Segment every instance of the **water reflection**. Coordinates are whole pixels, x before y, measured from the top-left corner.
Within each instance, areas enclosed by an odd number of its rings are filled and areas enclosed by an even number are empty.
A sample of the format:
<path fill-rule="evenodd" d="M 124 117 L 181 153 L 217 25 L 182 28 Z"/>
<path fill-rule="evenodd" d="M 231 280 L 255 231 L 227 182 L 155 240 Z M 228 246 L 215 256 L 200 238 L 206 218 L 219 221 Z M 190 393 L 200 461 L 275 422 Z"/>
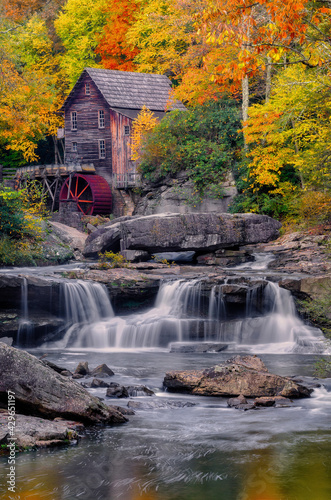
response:
<path fill-rule="evenodd" d="M 18 498 L 32 500 L 72 500 L 78 498 L 84 500 L 220 500 L 328 500 L 331 496 L 331 465 L 330 433 L 314 432 L 292 436 L 283 434 L 279 440 L 274 440 L 266 448 L 255 450 L 222 450 L 212 446 L 196 435 L 196 442 L 187 442 L 184 435 L 182 442 L 171 443 L 166 435 L 158 440 L 153 438 L 140 440 L 135 435 L 131 442 L 128 433 L 123 434 L 115 429 L 106 429 L 96 436 L 88 438 L 77 447 L 59 450 L 31 452 L 20 456 L 18 470 Z"/>

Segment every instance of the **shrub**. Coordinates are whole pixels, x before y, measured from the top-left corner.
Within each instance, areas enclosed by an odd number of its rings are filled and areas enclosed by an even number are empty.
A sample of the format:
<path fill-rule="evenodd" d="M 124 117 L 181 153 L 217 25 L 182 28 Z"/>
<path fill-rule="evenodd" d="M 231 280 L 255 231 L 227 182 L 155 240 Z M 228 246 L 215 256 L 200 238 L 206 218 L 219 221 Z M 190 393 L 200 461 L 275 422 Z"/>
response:
<path fill-rule="evenodd" d="M 98 268 L 100 269 L 121 268 L 125 268 L 129 267 L 129 263 L 128 262 L 124 257 L 124 256 L 119 253 L 114 253 L 111 251 L 107 251 L 103 253 L 99 253 Z"/>
<path fill-rule="evenodd" d="M 236 101 L 224 100 L 197 106 L 186 111 L 175 110 L 165 116 L 152 132 L 146 135 L 141 146 L 139 169 L 145 179 L 150 180 L 158 180 L 168 176 L 174 176 L 178 171 L 186 170 L 190 179 L 194 182 L 197 191 L 201 196 L 207 187 L 214 197 L 222 197 L 221 186 L 225 173 L 231 169 L 237 160 L 238 149 L 243 141 L 237 131 L 240 125 L 238 107 Z"/>

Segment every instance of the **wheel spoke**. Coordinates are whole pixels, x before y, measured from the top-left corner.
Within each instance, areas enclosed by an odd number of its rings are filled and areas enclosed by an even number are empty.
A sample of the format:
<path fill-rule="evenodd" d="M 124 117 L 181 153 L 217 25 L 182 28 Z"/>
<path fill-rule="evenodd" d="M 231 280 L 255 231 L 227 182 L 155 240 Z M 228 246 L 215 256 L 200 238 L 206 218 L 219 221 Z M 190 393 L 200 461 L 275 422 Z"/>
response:
<path fill-rule="evenodd" d="M 78 199 L 80 197 L 89 186 L 90 185 L 86 184 L 85 188 L 81 191 L 77 197 Z"/>

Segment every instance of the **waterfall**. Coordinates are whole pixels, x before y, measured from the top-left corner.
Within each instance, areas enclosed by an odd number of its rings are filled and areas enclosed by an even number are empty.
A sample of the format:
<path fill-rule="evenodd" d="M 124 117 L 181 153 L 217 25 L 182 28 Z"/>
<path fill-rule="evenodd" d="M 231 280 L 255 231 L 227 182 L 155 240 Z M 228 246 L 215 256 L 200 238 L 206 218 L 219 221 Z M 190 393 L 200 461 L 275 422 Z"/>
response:
<path fill-rule="evenodd" d="M 203 280 L 199 279 L 189 280 L 180 279 L 161 283 L 154 307 L 145 312 L 115 317 L 105 286 L 93 282 L 75 281 L 64 282 L 62 296 L 65 306 L 66 332 L 62 340 L 55 346 L 59 347 L 132 349 L 133 348 L 167 348 L 171 342 L 213 341 L 229 344 L 228 350 L 259 353 L 264 352 L 276 353 L 287 352 L 324 352 L 325 346 L 320 330 L 305 325 L 296 313 L 294 302 L 290 292 L 271 282 L 262 281 L 260 285 L 241 285 L 246 291 L 246 306 L 241 305 L 241 319 L 235 319 L 227 310 L 228 305 L 223 289 L 226 284 L 212 285 L 210 292 L 202 291 Z M 232 304 L 232 309 L 237 306 Z"/>
<path fill-rule="evenodd" d="M 27 340 L 31 339 L 31 337 L 34 333 L 34 328 L 33 323 L 29 320 L 28 307 L 28 284 L 27 279 L 23 276 L 21 284 L 21 316 L 19 322 L 16 340 L 16 345 L 20 346 L 25 344 Z"/>
<path fill-rule="evenodd" d="M 63 282 L 61 292 L 66 322 L 66 332 L 63 338 L 57 345 L 61 347 L 66 347 L 72 345 L 79 345 L 82 347 L 87 347 L 92 343 L 102 346 L 104 343 L 104 322 L 115 316 L 109 299 L 106 287 L 98 283 L 78 280 Z M 91 330 L 93 328 L 93 336 Z"/>
<path fill-rule="evenodd" d="M 313 352 L 320 353 L 324 352 L 326 348 L 323 335 L 319 329 L 305 325 L 297 314 L 293 298 L 289 291 L 272 282 L 267 282 L 266 286 L 248 289 L 246 297 L 246 317 L 242 320 L 222 324 L 220 328 L 219 340 L 223 342 L 234 342 L 238 351 L 248 351 L 256 353 L 286 353 Z M 260 315 L 256 309 L 256 305 L 262 303 L 262 310 Z"/>

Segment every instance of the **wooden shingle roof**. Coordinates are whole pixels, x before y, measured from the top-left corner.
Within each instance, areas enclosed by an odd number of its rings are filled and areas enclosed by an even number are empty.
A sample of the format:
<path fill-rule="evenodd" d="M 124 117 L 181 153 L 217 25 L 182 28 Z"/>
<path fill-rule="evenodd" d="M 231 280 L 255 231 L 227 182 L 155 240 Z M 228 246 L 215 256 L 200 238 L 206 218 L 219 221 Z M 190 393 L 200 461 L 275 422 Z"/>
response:
<path fill-rule="evenodd" d="M 148 109 L 156 111 L 163 111 L 175 109 L 186 110 L 185 106 L 179 101 L 170 98 L 171 86 L 170 80 L 164 75 L 129 72 L 93 68 L 86 68 L 80 78 L 81 79 L 85 72 L 89 75 L 111 108 L 140 109 L 145 105 Z"/>

